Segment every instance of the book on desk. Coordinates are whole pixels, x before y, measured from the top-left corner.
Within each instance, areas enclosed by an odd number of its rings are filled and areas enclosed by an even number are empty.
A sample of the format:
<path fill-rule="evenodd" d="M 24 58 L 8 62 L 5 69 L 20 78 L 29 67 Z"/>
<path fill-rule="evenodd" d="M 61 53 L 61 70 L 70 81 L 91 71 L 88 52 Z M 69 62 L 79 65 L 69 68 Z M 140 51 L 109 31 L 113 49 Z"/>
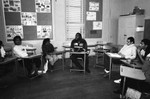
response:
<path fill-rule="evenodd" d="M 121 58 L 122 56 L 117 53 L 113 53 L 107 52 L 107 55 L 111 56 L 109 57 Z"/>

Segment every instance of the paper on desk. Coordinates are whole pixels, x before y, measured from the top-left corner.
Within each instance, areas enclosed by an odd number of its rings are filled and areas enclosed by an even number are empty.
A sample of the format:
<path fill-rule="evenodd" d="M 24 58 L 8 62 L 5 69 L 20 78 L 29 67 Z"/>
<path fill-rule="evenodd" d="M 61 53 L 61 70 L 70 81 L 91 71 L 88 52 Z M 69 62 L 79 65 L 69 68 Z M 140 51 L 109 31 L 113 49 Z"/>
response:
<path fill-rule="evenodd" d="M 122 56 L 117 53 L 108 53 L 110 52 L 106 53 L 111 57 L 122 58 L 120 57 Z"/>

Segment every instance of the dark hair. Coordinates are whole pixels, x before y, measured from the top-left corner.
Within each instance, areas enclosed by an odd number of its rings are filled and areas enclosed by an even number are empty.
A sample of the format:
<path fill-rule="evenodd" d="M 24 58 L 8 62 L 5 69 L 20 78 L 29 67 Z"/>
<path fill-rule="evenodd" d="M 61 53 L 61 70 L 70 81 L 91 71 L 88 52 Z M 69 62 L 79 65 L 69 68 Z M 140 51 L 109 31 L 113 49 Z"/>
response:
<path fill-rule="evenodd" d="M 2 41 L 0 39 L 0 49 L 3 45 L 4 46 Z"/>
<path fill-rule="evenodd" d="M 134 45 L 135 41 L 133 37 L 128 37 L 128 41 L 129 39 L 131 43 L 132 41 Z"/>
<path fill-rule="evenodd" d="M 77 32 L 75 36 L 78 35 L 79 35 L 79 39 L 82 39 L 82 37 L 81 33 Z"/>
<path fill-rule="evenodd" d="M 145 45 L 150 46 L 150 40 L 148 39 L 142 39 L 141 42 L 143 42 Z"/>
<path fill-rule="evenodd" d="M 50 40 L 49 38 L 45 38 L 43 41 L 42 46 L 46 44 L 46 43 L 51 41 Z"/>
<path fill-rule="evenodd" d="M 13 39 L 14 44 L 16 45 L 16 41 L 15 43 L 16 39 L 19 39 L 21 42 L 22 40 L 20 36 L 15 36 Z"/>

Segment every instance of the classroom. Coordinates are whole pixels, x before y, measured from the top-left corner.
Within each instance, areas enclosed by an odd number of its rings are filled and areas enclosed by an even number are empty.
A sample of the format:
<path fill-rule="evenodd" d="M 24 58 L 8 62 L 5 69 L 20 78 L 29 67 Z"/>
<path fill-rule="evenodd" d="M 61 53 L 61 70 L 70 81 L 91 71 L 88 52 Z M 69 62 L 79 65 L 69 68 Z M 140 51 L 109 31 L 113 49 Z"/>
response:
<path fill-rule="evenodd" d="M 0 3 L 0 99 L 79 99 L 150 99 L 150 34 L 150 6 L 149 8 L 150 0 L 1 0 Z M 22 52 L 20 54 L 18 50 Z"/>

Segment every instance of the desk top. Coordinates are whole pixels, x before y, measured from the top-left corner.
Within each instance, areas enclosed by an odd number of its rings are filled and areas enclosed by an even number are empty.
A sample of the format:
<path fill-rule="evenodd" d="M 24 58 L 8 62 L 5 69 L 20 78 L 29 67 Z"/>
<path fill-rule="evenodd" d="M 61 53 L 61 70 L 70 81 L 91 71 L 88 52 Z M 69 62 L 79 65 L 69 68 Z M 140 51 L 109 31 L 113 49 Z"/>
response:
<path fill-rule="evenodd" d="M 116 58 L 121 59 L 122 58 L 121 55 L 120 55 L 117 53 L 113 53 L 107 52 L 106 54 L 111 58 Z"/>
<path fill-rule="evenodd" d="M 137 69 L 141 69 L 142 68 L 142 64 L 138 62 L 134 62 L 132 63 L 131 61 L 131 63 L 127 60 L 121 60 L 122 62 L 130 67 L 137 68 Z"/>
<path fill-rule="evenodd" d="M 120 69 L 120 75 L 126 77 L 135 79 L 140 80 L 145 80 L 146 78 L 144 74 L 145 73 L 141 71 L 143 70 L 139 69 L 131 68 L 126 66 L 122 66 L 121 64 Z"/>
<path fill-rule="evenodd" d="M 21 58 L 23 59 L 31 59 L 41 57 L 41 54 L 35 54 L 25 57 Z"/>
<path fill-rule="evenodd" d="M 87 47 L 96 47 L 98 45 L 96 44 L 90 44 L 92 45 L 87 45 Z M 62 47 L 66 48 L 70 48 L 70 45 L 63 45 Z"/>
<path fill-rule="evenodd" d="M 88 54 L 88 52 L 70 52 L 70 54 Z"/>
<path fill-rule="evenodd" d="M 27 52 L 28 51 L 32 51 L 37 49 L 34 47 L 26 47 Z"/>
<path fill-rule="evenodd" d="M 3 60 L 5 61 L 0 62 L 0 65 L 6 64 L 16 60 L 18 58 L 14 56 L 15 57 L 8 57 Z"/>

